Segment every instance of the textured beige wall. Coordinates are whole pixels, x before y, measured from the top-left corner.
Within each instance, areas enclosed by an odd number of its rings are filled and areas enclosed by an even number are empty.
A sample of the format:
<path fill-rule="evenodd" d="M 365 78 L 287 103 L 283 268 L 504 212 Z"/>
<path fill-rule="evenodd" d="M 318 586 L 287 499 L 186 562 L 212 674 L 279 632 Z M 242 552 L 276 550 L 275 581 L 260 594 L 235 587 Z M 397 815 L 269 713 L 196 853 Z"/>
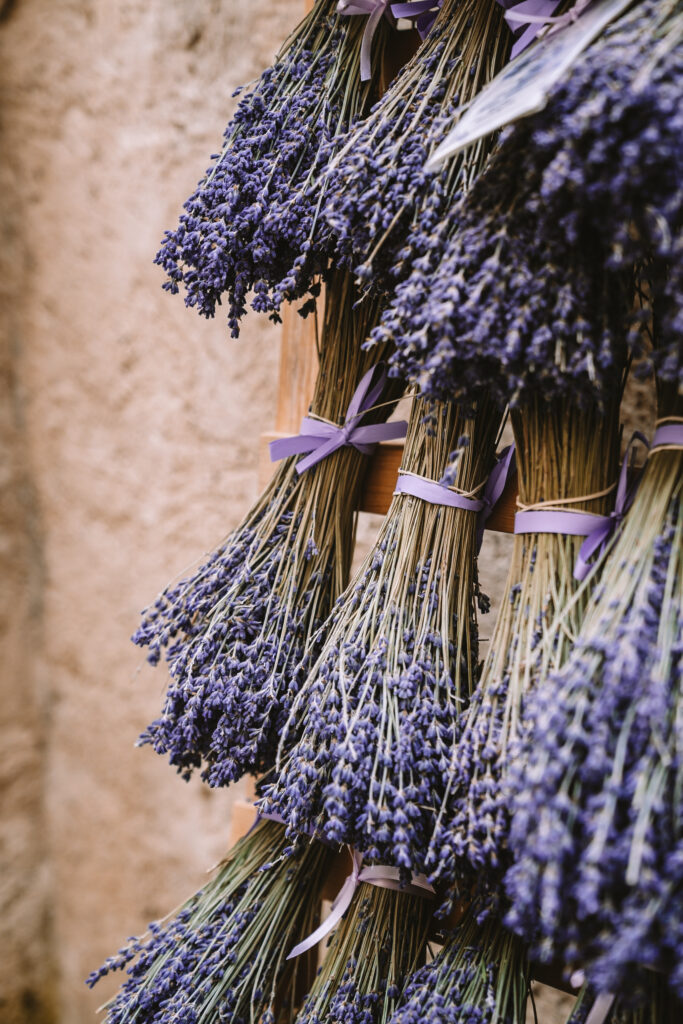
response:
<path fill-rule="evenodd" d="M 151 262 L 164 228 L 174 225 L 181 203 L 207 164 L 234 104 L 231 91 L 265 66 L 304 6 L 301 0 L 17 0 L 0 20 L 1 274 L 3 316 L 0 357 L 0 571 L 0 641 L 2 645 L 0 887 L 0 1021 L 31 1022 L 87 1022 L 112 986 L 87 993 L 82 980 L 123 938 L 189 895 L 225 847 L 232 794 L 184 784 L 160 757 L 132 746 L 141 728 L 159 712 L 164 676 L 148 668 L 129 640 L 140 610 L 168 580 L 216 543 L 235 524 L 255 494 L 258 432 L 271 426 L 279 332 L 265 321 L 250 320 L 241 341 L 229 341 L 222 321 L 208 323 L 161 291 L 162 274 Z"/>

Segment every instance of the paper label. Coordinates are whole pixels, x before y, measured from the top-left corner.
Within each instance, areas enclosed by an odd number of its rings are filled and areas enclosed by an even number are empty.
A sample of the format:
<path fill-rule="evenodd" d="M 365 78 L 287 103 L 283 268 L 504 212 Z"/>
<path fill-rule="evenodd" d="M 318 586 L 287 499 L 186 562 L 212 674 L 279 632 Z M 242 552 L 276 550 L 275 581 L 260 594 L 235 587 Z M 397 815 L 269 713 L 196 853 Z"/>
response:
<path fill-rule="evenodd" d="M 632 4 L 634 0 L 594 0 L 576 20 L 551 35 L 541 37 L 526 50 L 508 64 L 472 102 L 456 126 L 430 157 L 424 169 L 435 170 L 447 159 L 465 147 L 505 125 L 543 109 L 553 87 L 567 72 L 581 53 L 600 33 L 606 26 Z"/>

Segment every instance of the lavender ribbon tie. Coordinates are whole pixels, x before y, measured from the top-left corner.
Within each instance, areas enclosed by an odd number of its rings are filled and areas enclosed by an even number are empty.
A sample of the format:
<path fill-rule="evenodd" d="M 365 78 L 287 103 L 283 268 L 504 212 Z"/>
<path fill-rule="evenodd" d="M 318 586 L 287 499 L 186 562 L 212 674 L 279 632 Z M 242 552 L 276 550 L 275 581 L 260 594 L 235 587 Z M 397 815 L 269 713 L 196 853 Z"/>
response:
<path fill-rule="evenodd" d="M 424 875 L 412 875 L 411 883 L 401 886 L 399 868 L 381 865 L 374 865 L 362 868 L 362 854 L 352 849 L 352 869 L 343 884 L 332 905 L 330 913 L 314 932 L 292 949 L 286 958 L 289 960 L 311 949 L 333 929 L 348 909 L 358 886 L 364 882 L 389 889 L 426 896 L 433 895 L 434 891 Z"/>
<path fill-rule="evenodd" d="M 394 17 L 412 20 L 422 40 L 424 40 L 431 30 L 444 0 L 409 0 L 409 2 L 391 3 L 391 11 Z"/>
<path fill-rule="evenodd" d="M 635 442 L 639 441 L 649 447 L 647 440 L 640 432 L 634 432 L 629 442 L 622 463 L 615 498 L 615 506 L 610 514 L 602 519 L 587 536 L 579 551 L 573 573 L 575 579 L 582 582 L 593 567 L 591 560 L 595 554 L 599 556 L 621 522 L 633 502 L 637 488 L 637 482 L 632 488 L 628 489 L 628 475 L 629 459 Z"/>
<path fill-rule="evenodd" d="M 360 73 L 361 81 L 368 81 L 371 77 L 371 55 L 372 43 L 376 29 L 389 4 L 389 0 L 338 0 L 337 13 L 342 16 L 368 15 L 368 19 L 361 42 L 360 63 Z"/>
<path fill-rule="evenodd" d="M 371 454 L 377 442 L 401 438 L 406 434 L 408 424 L 404 421 L 360 426 L 355 422 L 373 406 L 383 391 L 386 381 L 386 373 L 381 363 L 363 376 L 348 406 L 344 427 L 307 417 L 302 420 L 299 435 L 275 440 L 269 445 L 271 461 L 277 461 L 295 454 L 310 453 L 295 466 L 300 474 L 344 446 L 351 445 L 363 454 Z M 372 379 L 379 369 L 379 378 L 372 387 Z"/>
<path fill-rule="evenodd" d="M 651 451 L 658 447 L 673 446 L 678 447 L 683 446 L 683 423 L 664 423 L 657 427 L 652 442 Z"/>
<path fill-rule="evenodd" d="M 478 514 L 477 532 L 477 551 L 481 546 L 486 522 L 503 492 L 511 469 L 514 468 L 514 445 L 510 445 L 503 450 L 494 468 L 489 476 L 481 499 L 465 497 L 446 485 L 420 476 L 400 472 L 394 493 L 414 496 L 433 504 L 438 504 L 470 511 Z"/>

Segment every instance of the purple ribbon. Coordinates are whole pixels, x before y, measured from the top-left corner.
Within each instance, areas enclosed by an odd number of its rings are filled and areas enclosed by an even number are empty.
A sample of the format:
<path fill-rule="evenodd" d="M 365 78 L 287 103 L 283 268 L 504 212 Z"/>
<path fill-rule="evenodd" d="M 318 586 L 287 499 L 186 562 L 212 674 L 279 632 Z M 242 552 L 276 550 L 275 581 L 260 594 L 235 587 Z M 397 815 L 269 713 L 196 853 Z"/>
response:
<path fill-rule="evenodd" d="M 589 1014 L 586 1020 L 586 1024 L 604 1024 L 605 1021 L 611 1009 L 615 999 L 615 995 L 611 993 L 601 993 L 596 998 L 592 1006 Z"/>
<path fill-rule="evenodd" d="M 628 488 L 628 476 L 629 460 L 635 442 L 639 441 L 648 447 L 648 442 L 640 432 L 634 432 L 625 453 L 617 485 L 614 510 L 608 515 L 598 515 L 581 511 L 553 509 L 520 511 L 515 515 L 514 534 L 537 533 L 548 533 L 586 537 L 578 553 L 573 573 L 575 580 L 583 581 L 595 564 L 590 560 L 601 553 L 633 502 L 638 484 Z"/>
<path fill-rule="evenodd" d="M 289 960 L 311 949 L 333 929 L 348 909 L 358 886 L 363 882 L 381 887 L 424 896 L 434 895 L 434 890 L 424 875 L 413 875 L 409 884 L 401 885 L 399 868 L 381 865 L 372 865 L 362 869 L 362 854 L 351 849 L 352 863 L 351 872 L 345 880 L 332 905 L 330 913 L 314 932 L 292 949 L 286 958 Z"/>
<path fill-rule="evenodd" d="M 656 448 L 670 446 L 678 447 L 683 446 L 683 423 L 663 423 L 656 428 L 651 447 L 651 451 Z"/>
<path fill-rule="evenodd" d="M 408 424 L 404 421 L 360 426 L 355 422 L 376 403 L 384 388 L 386 381 L 386 373 L 381 363 L 363 376 L 348 406 L 344 426 L 338 426 L 306 416 L 302 421 L 299 434 L 273 441 L 269 445 L 271 461 L 276 461 L 296 454 L 311 453 L 295 465 L 300 474 L 344 446 L 353 446 L 363 454 L 371 454 L 376 444 L 381 441 L 402 438 L 406 433 Z M 372 386 L 372 379 L 378 369 L 380 373 L 377 382 Z"/>
<path fill-rule="evenodd" d="M 411 0 L 411 2 L 391 3 L 391 11 L 394 17 L 412 20 L 422 40 L 429 34 L 444 0 Z"/>
<path fill-rule="evenodd" d="M 389 4 L 389 0 L 338 0 L 337 13 L 342 16 L 368 15 L 368 19 L 361 42 L 360 63 L 360 77 L 363 82 L 371 79 L 371 55 L 372 43 L 375 32 Z"/>
<path fill-rule="evenodd" d="M 552 25 L 555 29 L 574 21 L 591 0 L 578 0 L 574 7 L 563 15 L 557 18 L 552 17 L 561 0 L 523 0 L 519 4 L 512 0 L 496 0 L 506 11 L 504 18 L 513 33 L 518 33 L 509 56 L 513 59 L 533 42 L 544 26 Z"/>
<path fill-rule="evenodd" d="M 514 444 L 504 449 L 487 480 L 481 499 L 467 497 L 456 492 L 446 485 L 424 477 L 400 472 L 394 493 L 412 495 L 430 503 L 458 508 L 478 514 L 477 535 L 477 546 L 481 546 L 485 524 L 504 490 L 511 467 L 514 468 Z"/>

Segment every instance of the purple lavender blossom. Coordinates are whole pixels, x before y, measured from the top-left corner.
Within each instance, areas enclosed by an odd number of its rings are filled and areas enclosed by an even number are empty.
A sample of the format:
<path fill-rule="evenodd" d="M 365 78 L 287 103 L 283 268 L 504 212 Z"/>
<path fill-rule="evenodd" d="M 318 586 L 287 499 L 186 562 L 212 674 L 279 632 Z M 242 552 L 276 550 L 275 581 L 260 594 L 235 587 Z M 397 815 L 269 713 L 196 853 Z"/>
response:
<path fill-rule="evenodd" d="M 325 269 L 325 263 L 311 263 L 310 240 L 321 194 L 307 188 L 309 181 L 334 153 L 344 132 L 370 105 L 377 92 L 380 60 L 373 61 L 373 81 L 360 83 L 358 63 L 365 18 L 343 18 L 335 14 L 336 0 L 320 0 L 294 33 L 274 63 L 243 96 L 225 132 L 225 145 L 186 203 L 177 228 L 167 232 L 155 262 L 162 266 L 169 280 L 163 286 L 173 294 L 184 288 L 185 303 L 212 318 L 225 293 L 228 303 L 228 321 L 233 336 L 237 336 L 250 291 L 252 308 L 270 313 L 275 320 L 282 297 L 281 282 L 293 275 L 299 283 L 297 295 L 315 286 L 314 275 Z M 376 33 L 375 52 L 382 47 L 389 28 L 385 20 Z"/>
<path fill-rule="evenodd" d="M 566 81 L 557 88 L 545 110 L 507 131 L 490 165 L 469 192 L 423 231 L 425 258 L 413 259 L 373 337 L 396 342 L 395 368 L 429 394 L 441 398 L 465 393 L 484 381 L 501 400 L 519 402 L 539 388 L 547 396 L 572 394 L 585 400 L 599 400 L 621 362 L 634 265 L 649 279 L 649 292 L 656 298 L 668 344 L 643 362 L 644 373 L 654 360 L 662 378 L 683 383 L 683 188 L 683 56 L 677 42 L 678 23 L 670 5 L 647 1 L 625 15 L 577 61 Z M 642 354 L 641 318 L 634 315 L 627 337 L 632 352 Z M 414 251 L 409 237 L 405 251 Z"/>

